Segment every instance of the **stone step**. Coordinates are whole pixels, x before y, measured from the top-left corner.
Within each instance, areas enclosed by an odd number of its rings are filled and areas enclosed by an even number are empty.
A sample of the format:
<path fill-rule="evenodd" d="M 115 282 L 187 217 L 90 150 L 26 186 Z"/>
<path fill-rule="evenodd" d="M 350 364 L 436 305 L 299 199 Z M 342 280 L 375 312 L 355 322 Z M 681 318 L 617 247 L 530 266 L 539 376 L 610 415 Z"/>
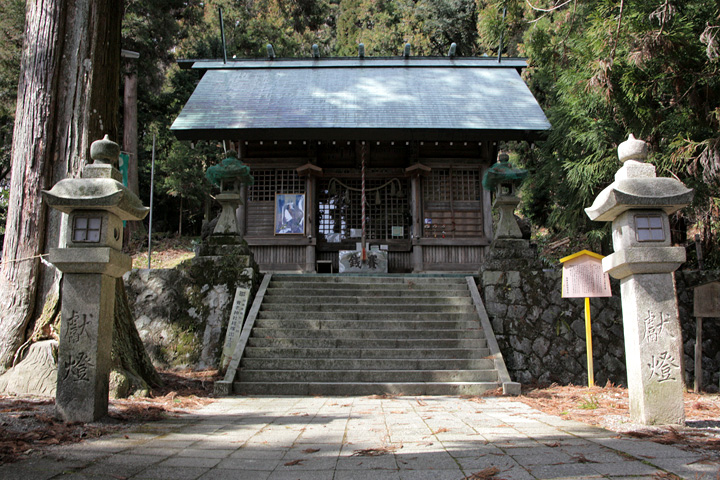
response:
<path fill-rule="evenodd" d="M 428 359 L 406 358 L 401 359 L 373 358 L 356 359 L 350 358 L 242 358 L 239 368 L 244 371 L 260 370 L 291 371 L 309 370 L 313 371 L 354 371 L 358 370 L 367 371 L 412 371 L 491 370 L 495 367 L 492 359 Z"/>
<path fill-rule="evenodd" d="M 416 285 L 425 284 L 465 284 L 467 275 L 415 275 L 389 274 L 383 275 L 341 274 L 315 274 L 311 275 L 303 274 L 274 274 L 270 282 L 329 283 L 381 283 L 412 284 Z"/>
<path fill-rule="evenodd" d="M 418 330 L 401 330 L 333 329 L 314 330 L 298 329 L 280 329 L 256 328 L 252 330 L 251 337 L 260 338 L 308 338 L 349 339 L 458 339 L 485 338 L 481 329 L 469 330 L 459 330 L 455 329 L 426 331 Z"/>
<path fill-rule="evenodd" d="M 472 304 L 472 300 L 468 297 L 437 297 L 415 296 L 395 296 L 391 297 L 364 295 L 359 294 L 355 295 L 322 295 L 318 293 L 312 296 L 288 295 L 279 295 L 264 297 L 263 306 L 280 305 L 290 305 L 312 307 L 316 305 L 326 305 L 341 304 L 347 311 L 352 305 L 363 309 L 367 306 L 382 305 L 382 306 L 403 307 L 407 305 L 426 306 L 430 309 L 440 306 L 467 306 Z"/>
<path fill-rule="evenodd" d="M 435 285 L 404 287 L 399 286 L 390 288 L 382 285 L 338 284 L 304 284 L 290 287 L 286 285 L 276 286 L 270 286 L 266 291 L 266 297 L 283 296 L 291 295 L 300 296 L 316 295 L 320 296 L 341 295 L 355 294 L 365 296 L 401 297 L 410 296 L 443 297 L 468 295 L 467 285 L 453 286 L 444 286 L 440 288 Z"/>
<path fill-rule="evenodd" d="M 477 312 L 461 313 L 432 313 L 416 312 L 412 313 L 400 312 L 367 312 L 349 311 L 343 312 L 289 311 L 260 311 L 258 314 L 257 319 L 286 319 L 309 320 L 344 320 L 348 321 L 352 320 L 359 321 L 385 319 L 390 319 L 398 321 L 473 321 L 477 322 Z"/>
<path fill-rule="evenodd" d="M 234 393 L 245 395 L 265 395 L 280 396 L 284 395 L 301 396 L 360 396 L 385 394 L 392 395 L 465 395 L 478 396 L 500 387 L 499 382 L 396 382 L 392 383 L 368 382 L 359 383 L 343 382 L 318 382 L 312 383 L 304 381 L 294 382 L 268 383 L 264 382 L 234 382 L 233 387 Z"/>
<path fill-rule="evenodd" d="M 476 308 L 472 305 L 423 305 L 401 304 L 387 304 L 379 304 L 356 306 L 362 309 L 362 313 L 389 313 L 393 312 L 414 313 L 474 313 Z M 323 303 L 308 305 L 305 311 L 320 312 L 347 312 L 350 310 L 348 305 L 340 303 Z M 304 307 L 293 304 L 285 304 L 269 303 L 263 302 L 260 311 L 267 312 L 295 312 Z"/>
<path fill-rule="evenodd" d="M 354 330 L 359 329 L 382 330 L 434 330 L 439 329 L 443 330 L 454 329 L 463 330 L 480 329 L 480 323 L 476 321 L 430 320 L 398 321 L 391 318 L 385 319 L 359 320 L 307 320 L 285 319 L 257 319 L 254 325 L 259 328 L 323 330 L 328 329 L 343 329 Z"/>
<path fill-rule="evenodd" d="M 406 350 L 423 352 L 446 349 L 474 349 L 483 350 L 487 348 L 486 340 L 482 338 L 464 339 L 439 339 L 435 338 L 423 339 L 386 339 L 368 338 L 364 339 L 352 338 L 268 338 L 251 336 L 248 341 L 248 348 L 265 348 L 275 350 L 286 348 L 322 349 L 329 348 L 341 350 L 348 349 L 367 351 L 374 349 L 392 349 L 398 351 Z"/>
<path fill-rule="evenodd" d="M 270 370 L 266 369 L 260 370 L 247 370 L 240 367 L 237 378 L 241 382 L 372 382 L 381 383 L 404 382 L 493 382 L 498 380 L 496 370 Z"/>
<path fill-rule="evenodd" d="M 428 342 L 427 348 L 378 348 L 374 345 L 366 342 L 366 348 L 290 347 L 277 345 L 261 347 L 249 346 L 245 348 L 244 359 L 257 358 L 330 358 L 343 359 L 347 358 L 358 359 L 469 359 L 482 359 L 490 356 L 490 350 L 484 347 L 474 348 L 439 348 L 434 346 L 432 342 Z"/>

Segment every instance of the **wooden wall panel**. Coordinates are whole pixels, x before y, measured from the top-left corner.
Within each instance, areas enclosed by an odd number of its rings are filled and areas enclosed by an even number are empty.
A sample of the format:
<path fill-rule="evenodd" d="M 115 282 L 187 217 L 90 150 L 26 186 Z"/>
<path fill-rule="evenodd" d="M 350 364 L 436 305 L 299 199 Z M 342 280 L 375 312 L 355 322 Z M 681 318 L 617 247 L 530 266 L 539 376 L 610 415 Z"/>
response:
<path fill-rule="evenodd" d="M 274 202 L 259 202 L 249 201 L 247 208 L 246 233 L 246 237 L 256 237 L 265 238 L 274 236 Z"/>
<path fill-rule="evenodd" d="M 412 272 L 413 268 L 412 263 L 412 252 L 388 252 L 388 264 L 389 273 L 407 273 Z"/>
<path fill-rule="evenodd" d="M 275 271 L 287 271 L 302 270 L 305 265 L 305 259 L 306 247 L 302 246 L 251 246 L 251 250 L 262 272 Z"/>
<path fill-rule="evenodd" d="M 423 246 L 423 259 L 425 270 L 441 270 L 474 271 L 478 269 L 483 262 L 484 254 L 484 247 L 478 246 Z"/>

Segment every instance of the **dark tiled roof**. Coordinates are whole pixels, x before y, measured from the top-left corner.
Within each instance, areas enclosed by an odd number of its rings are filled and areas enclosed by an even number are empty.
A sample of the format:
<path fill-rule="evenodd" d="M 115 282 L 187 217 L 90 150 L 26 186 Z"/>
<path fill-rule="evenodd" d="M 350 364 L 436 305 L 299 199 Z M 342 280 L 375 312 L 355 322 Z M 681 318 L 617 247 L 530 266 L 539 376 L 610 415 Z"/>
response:
<path fill-rule="evenodd" d="M 386 59 L 382 60 L 329 59 L 323 60 L 264 61 L 220 62 L 198 62 L 193 66 L 207 71 L 171 128 L 178 138 L 190 140 L 205 139 L 362 139 L 431 140 L 532 139 L 550 128 L 546 117 L 516 69 L 525 64 L 517 60 L 501 63 L 488 59 Z"/>

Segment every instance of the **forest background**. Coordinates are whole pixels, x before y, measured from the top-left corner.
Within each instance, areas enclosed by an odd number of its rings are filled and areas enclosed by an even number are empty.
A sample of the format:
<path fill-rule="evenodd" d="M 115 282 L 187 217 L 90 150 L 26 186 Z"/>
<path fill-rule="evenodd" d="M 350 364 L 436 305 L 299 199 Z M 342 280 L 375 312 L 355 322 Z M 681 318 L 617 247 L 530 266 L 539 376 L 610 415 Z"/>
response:
<path fill-rule="evenodd" d="M 650 161 L 657 166 L 659 175 L 676 177 L 697 191 L 693 204 L 672 217 L 677 240 L 683 242 L 686 230 L 700 234 L 707 267 L 720 267 L 720 251 L 717 240 L 720 226 L 720 1 L 707 0 L 505 0 L 125 0 L 122 48 L 141 53 L 139 59 L 125 62 L 124 69 L 136 69 L 138 80 L 138 158 L 140 197 L 149 205 L 152 140 L 156 135 L 155 231 L 199 235 L 209 188 L 203 171 L 221 158 L 222 150 L 217 144 L 202 142 L 195 146 L 176 140 L 168 129 L 200 79 L 198 72 L 179 69 L 174 60 L 185 58 L 222 58 L 218 9 L 222 6 L 228 57 L 263 57 L 270 42 L 278 57 L 310 57 L 312 44 L 317 44 L 323 57 L 357 55 L 357 43 L 364 43 L 367 56 L 399 56 L 405 43 L 412 43 L 412 55 L 445 56 L 452 42 L 456 42 L 458 56 L 497 56 L 501 44 L 503 56 L 523 56 L 529 60 L 523 76 L 553 126 L 547 139 L 532 146 L 524 143 L 506 145 L 513 161 L 531 171 L 523 189 L 522 214 L 547 238 L 578 237 L 599 249 L 609 237 L 608 225 L 590 223 L 583 211 L 602 188 L 611 182 L 618 167 L 616 148 L 631 132 L 651 145 Z M 25 0 L 2 0 L 0 8 L 0 245 L 4 234 L 14 116 L 22 50 Z"/>

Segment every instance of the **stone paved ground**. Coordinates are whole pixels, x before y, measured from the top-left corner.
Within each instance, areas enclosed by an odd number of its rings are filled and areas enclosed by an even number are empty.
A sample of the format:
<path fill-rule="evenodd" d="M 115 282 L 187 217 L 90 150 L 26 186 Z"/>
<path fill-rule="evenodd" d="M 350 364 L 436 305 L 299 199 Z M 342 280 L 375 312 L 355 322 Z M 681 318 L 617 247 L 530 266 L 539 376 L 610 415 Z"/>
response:
<path fill-rule="evenodd" d="M 545 414 L 509 398 L 465 399 L 454 397 L 407 397 L 385 398 L 359 397 L 226 397 L 192 414 L 148 424 L 130 431 L 74 445 L 53 448 L 23 461 L 0 467 L 0 480 L 89 479 L 164 479 L 171 480 L 278 479 L 348 480 L 353 479 L 458 480 L 493 466 L 499 469 L 494 479 L 643 479 L 674 478 L 720 480 L 720 466 L 700 454 L 645 440 L 621 438 L 615 433 Z"/>

